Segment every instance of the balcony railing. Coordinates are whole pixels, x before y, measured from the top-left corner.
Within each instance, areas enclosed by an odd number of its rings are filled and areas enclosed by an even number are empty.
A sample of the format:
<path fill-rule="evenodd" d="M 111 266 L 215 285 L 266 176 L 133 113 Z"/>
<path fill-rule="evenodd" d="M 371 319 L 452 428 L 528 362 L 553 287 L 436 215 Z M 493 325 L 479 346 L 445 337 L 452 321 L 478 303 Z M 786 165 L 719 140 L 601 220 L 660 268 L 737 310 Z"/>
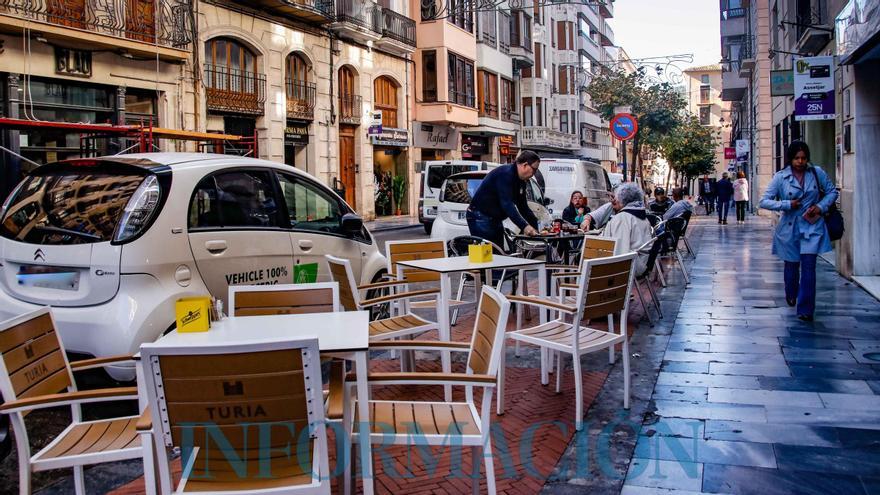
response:
<path fill-rule="evenodd" d="M 527 127 L 522 130 L 521 141 L 523 146 L 544 147 L 570 150 L 579 149 L 580 145 L 577 135 L 561 132 L 554 129 L 535 127 Z"/>
<path fill-rule="evenodd" d="M 398 13 L 388 8 L 383 8 L 381 13 L 384 27 L 382 31 L 383 36 L 390 38 L 414 47 L 416 46 L 416 25 L 414 20 L 408 17 Z"/>
<path fill-rule="evenodd" d="M 31 21 L 67 27 L 172 48 L 186 49 L 192 41 L 191 21 L 193 9 L 191 0 L 134 0 L 114 1 L 90 0 L 0 0 L 0 14 L 5 14 Z M 36 25 L 31 29 L 39 29 Z"/>
<path fill-rule="evenodd" d="M 520 114 L 513 109 L 503 106 L 501 109 L 501 116 L 503 121 L 514 123 L 520 123 Z"/>
<path fill-rule="evenodd" d="M 220 112 L 256 115 L 263 115 L 266 97 L 266 78 L 264 74 L 249 72 L 226 67 L 206 64 L 204 68 L 204 84 L 206 92 L 208 110 Z"/>
<path fill-rule="evenodd" d="M 479 116 L 482 117 L 494 118 L 498 119 L 498 105 L 494 103 L 488 102 L 482 102 L 482 108 L 480 109 Z"/>
<path fill-rule="evenodd" d="M 349 23 L 379 34 L 383 33 L 382 12 L 382 8 L 377 4 L 368 0 L 336 0 L 336 21 Z"/>
<path fill-rule="evenodd" d="M 307 10 L 315 11 L 331 19 L 333 15 L 333 0 L 287 0 L 287 3 L 297 8 Z"/>
<path fill-rule="evenodd" d="M 293 119 L 313 120 L 316 100 L 316 84 L 299 81 L 286 80 L 286 103 L 287 117 Z"/>
<path fill-rule="evenodd" d="M 747 9 L 743 8 L 735 8 L 731 9 L 721 10 L 721 19 L 722 21 L 731 19 L 744 17 L 746 15 Z"/>
<path fill-rule="evenodd" d="M 474 94 L 463 91 L 459 91 L 453 88 L 449 88 L 449 101 L 456 104 L 473 108 L 475 105 L 475 98 Z"/>
<path fill-rule="evenodd" d="M 362 106 L 362 98 L 360 95 L 340 94 L 339 98 L 340 116 L 340 123 L 358 125 L 361 123 Z"/>

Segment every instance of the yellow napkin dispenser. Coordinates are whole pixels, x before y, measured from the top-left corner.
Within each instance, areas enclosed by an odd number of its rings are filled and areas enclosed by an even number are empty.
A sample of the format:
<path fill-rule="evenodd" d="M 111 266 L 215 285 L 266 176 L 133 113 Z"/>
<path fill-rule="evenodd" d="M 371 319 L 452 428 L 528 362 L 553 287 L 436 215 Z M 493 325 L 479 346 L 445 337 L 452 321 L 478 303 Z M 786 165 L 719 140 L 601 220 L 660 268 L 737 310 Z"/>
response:
<path fill-rule="evenodd" d="M 483 243 L 481 244 L 473 244 L 468 246 L 469 261 L 475 263 L 483 263 L 492 261 L 492 246 L 489 244 Z"/>
<path fill-rule="evenodd" d="M 177 330 L 180 333 L 197 332 L 205 332 L 209 330 L 210 326 L 210 320 L 211 298 L 208 296 L 191 297 L 181 298 L 176 301 L 176 318 Z"/>

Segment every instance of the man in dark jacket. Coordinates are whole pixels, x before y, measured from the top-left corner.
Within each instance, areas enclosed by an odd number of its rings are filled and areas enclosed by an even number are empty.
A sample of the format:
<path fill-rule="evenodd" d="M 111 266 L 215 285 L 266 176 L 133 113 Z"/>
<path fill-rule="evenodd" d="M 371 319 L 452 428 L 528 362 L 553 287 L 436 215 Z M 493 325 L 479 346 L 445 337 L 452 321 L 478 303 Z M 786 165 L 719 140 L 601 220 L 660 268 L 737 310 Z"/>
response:
<path fill-rule="evenodd" d="M 722 173 L 722 178 L 716 185 L 716 191 L 718 204 L 717 212 L 718 210 L 719 224 L 727 224 L 727 215 L 733 194 L 733 186 L 728 177 L 728 173 Z"/>
<path fill-rule="evenodd" d="M 528 206 L 526 196 L 527 183 L 534 175 L 540 164 L 540 159 L 535 152 L 526 150 L 520 153 L 513 164 L 503 165 L 489 172 L 475 193 L 466 214 L 470 234 L 490 241 L 504 248 L 504 234 L 502 222 L 508 217 L 526 235 L 537 235 L 538 220 Z"/>
<path fill-rule="evenodd" d="M 658 216 L 662 217 L 666 212 L 674 203 L 667 195 L 665 189 L 658 187 L 654 191 L 654 200 L 649 205 L 650 212 Z"/>

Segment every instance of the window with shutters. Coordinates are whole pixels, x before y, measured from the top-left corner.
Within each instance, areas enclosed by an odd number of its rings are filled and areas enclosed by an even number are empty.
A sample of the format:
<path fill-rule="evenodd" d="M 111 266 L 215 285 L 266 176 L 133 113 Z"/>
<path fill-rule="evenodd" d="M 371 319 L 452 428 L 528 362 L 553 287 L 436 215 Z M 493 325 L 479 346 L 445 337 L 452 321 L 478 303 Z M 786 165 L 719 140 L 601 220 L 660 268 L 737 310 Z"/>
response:
<path fill-rule="evenodd" d="M 316 96 L 316 84 L 309 81 L 310 66 L 300 53 L 291 53 L 287 58 L 285 69 L 286 106 L 288 118 L 312 120 L 314 116 L 314 111 Z"/>
<path fill-rule="evenodd" d="M 540 43 L 535 42 L 535 53 L 534 78 L 542 78 L 543 58 Z"/>
<path fill-rule="evenodd" d="M 449 52 L 448 59 L 448 67 L 449 101 L 461 105 L 469 107 L 475 107 L 474 66 L 472 61 L 451 52 Z"/>
<path fill-rule="evenodd" d="M 495 47 L 497 42 L 496 19 L 496 10 L 492 9 L 488 9 L 478 12 L 477 23 L 478 21 L 478 42 L 480 42 Z"/>
<path fill-rule="evenodd" d="M 522 122 L 523 126 L 528 127 L 533 126 L 532 101 L 532 97 L 523 97 L 522 100 L 522 111 L 523 109 Z"/>
<path fill-rule="evenodd" d="M 568 74 L 569 72 L 568 67 L 559 67 L 559 92 L 562 94 L 569 94 Z"/>
<path fill-rule="evenodd" d="M 388 77 L 384 76 L 377 78 L 374 82 L 374 110 L 382 112 L 382 123 L 383 127 L 398 128 L 398 102 L 397 95 L 398 87 L 397 83 Z"/>
<path fill-rule="evenodd" d="M 565 31 L 565 21 L 557 21 L 556 24 L 555 37 L 558 41 L 558 49 L 563 50 L 567 49 L 567 39 Z"/>
<path fill-rule="evenodd" d="M 536 98 L 536 116 L 535 120 L 538 127 L 542 127 L 544 120 L 544 102 L 545 98 Z"/>
<path fill-rule="evenodd" d="M 511 22 L 511 16 L 502 12 L 498 12 L 498 47 L 501 52 L 505 53 L 509 53 L 511 38 L 510 24 Z"/>
<path fill-rule="evenodd" d="M 435 49 L 422 52 L 422 98 L 424 102 L 437 102 L 437 74 L 436 53 Z"/>
<path fill-rule="evenodd" d="M 497 75 L 486 71 L 478 70 L 478 89 L 479 111 L 480 116 L 498 118 L 498 86 Z"/>
<path fill-rule="evenodd" d="M 517 108 L 518 97 L 516 91 L 516 86 L 513 80 L 507 79 L 501 76 L 501 96 L 500 100 L 501 110 L 501 118 L 506 121 L 513 122 L 519 122 L 520 118 Z"/>

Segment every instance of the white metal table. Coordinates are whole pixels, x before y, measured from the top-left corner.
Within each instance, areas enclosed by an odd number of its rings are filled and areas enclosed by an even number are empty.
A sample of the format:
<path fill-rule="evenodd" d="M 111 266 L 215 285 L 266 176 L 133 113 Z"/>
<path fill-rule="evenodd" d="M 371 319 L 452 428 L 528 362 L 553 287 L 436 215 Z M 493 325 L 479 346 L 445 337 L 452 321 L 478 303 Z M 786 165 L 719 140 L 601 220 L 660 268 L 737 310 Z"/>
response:
<path fill-rule="evenodd" d="M 472 271 L 485 271 L 507 269 L 537 269 L 539 278 L 539 294 L 547 297 L 548 291 L 545 261 L 498 255 L 493 255 L 492 261 L 481 263 L 472 263 L 467 256 L 404 261 L 396 262 L 401 266 L 440 273 L 441 306 L 438 316 L 438 324 L 441 341 L 447 341 L 451 340 L 450 309 L 449 302 L 452 298 L 450 274 Z M 441 351 L 442 368 L 444 372 L 451 372 L 451 355 L 449 351 Z M 445 401 L 451 401 L 451 386 L 445 386 Z M 542 309 L 540 315 L 542 324 L 546 321 L 546 311 Z M 396 270 L 398 277 L 402 276 L 401 270 Z"/>
<path fill-rule="evenodd" d="M 321 353 L 355 362 L 358 413 L 360 418 L 369 418 L 369 389 L 367 384 L 369 340 L 369 311 L 350 311 L 344 312 L 234 317 L 228 317 L 212 323 L 210 331 L 194 333 L 179 333 L 175 330 L 160 338 L 154 345 L 172 347 L 189 346 L 209 347 L 213 345 L 268 343 L 304 338 L 317 338 Z M 364 494 L 373 494 L 372 457 L 370 442 L 359 442 Z M 170 490 L 170 475 L 167 462 L 158 462 L 158 467 L 163 484 L 167 481 Z M 143 367 L 137 354 L 138 387 L 143 385 Z M 146 394 L 142 391 L 139 395 L 141 399 L 141 410 L 146 407 L 145 400 Z"/>

